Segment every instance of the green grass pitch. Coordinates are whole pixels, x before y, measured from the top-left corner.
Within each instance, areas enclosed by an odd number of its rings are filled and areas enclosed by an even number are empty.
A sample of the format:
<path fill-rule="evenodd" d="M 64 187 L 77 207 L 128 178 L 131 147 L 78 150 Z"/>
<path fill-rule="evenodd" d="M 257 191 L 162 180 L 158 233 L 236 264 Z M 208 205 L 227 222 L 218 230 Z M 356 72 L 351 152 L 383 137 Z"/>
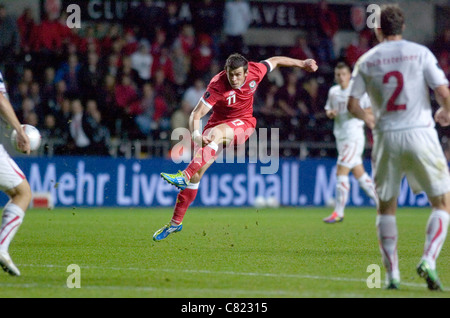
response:
<path fill-rule="evenodd" d="M 324 224 L 321 219 L 329 215 L 331 209 L 319 208 L 283 208 L 275 209 L 237 208 L 198 208 L 192 207 L 184 219 L 184 229 L 160 242 L 152 242 L 152 234 L 172 217 L 172 209 L 91 209 L 85 208 L 29 210 L 21 227 L 10 247 L 10 254 L 23 275 L 19 277 L 11 277 L 5 273 L 0 273 L 0 297 L 55 298 L 63 297 L 94 298 L 142 298 L 289 298 L 418 297 L 448 297 L 450 282 L 450 247 L 445 243 L 438 261 L 438 269 L 444 288 L 444 292 L 430 292 L 414 270 L 423 250 L 426 222 L 430 212 L 430 208 L 400 209 L 397 218 L 399 233 L 398 251 L 402 281 L 401 289 L 396 291 L 384 290 L 384 274 L 375 229 L 375 210 L 371 208 L 347 208 L 344 222 L 337 224 Z M 368 288 L 366 281 L 370 274 L 366 269 L 371 263 L 381 266 L 382 288 Z M 68 288 L 67 281 L 72 272 L 67 270 L 72 263 L 79 266 L 80 288 Z"/>

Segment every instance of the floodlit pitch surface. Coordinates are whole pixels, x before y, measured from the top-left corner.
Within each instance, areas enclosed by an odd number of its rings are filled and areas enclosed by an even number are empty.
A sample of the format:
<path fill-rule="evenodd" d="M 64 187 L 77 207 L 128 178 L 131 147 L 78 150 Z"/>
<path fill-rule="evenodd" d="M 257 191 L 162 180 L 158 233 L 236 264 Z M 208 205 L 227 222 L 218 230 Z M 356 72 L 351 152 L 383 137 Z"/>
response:
<path fill-rule="evenodd" d="M 168 221 L 172 214 L 171 209 L 77 209 L 29 210 L 24 222 L 10 247 L 10 254 L 23 275 L 19 277 L 11 277 L 5 273 L 0 273 L 0 297 L 73 297 L 92 298 L 96 297 L 207 298 L 213 297 L 228 298 L 379 297 L 448 297 L 450 293 L 450 253 L 449 243 L 445 243 L 437 264 L 444 292 L 430 292 L 415 272 L 423 247 L 425 226 L 430 212 L 428 208 L 400 209 L 397 218 L 399 230 L 399 256 L 402 281 L 401 290 L 391 291 L 384 290 L 384 275 L 375 228 L 375 210 L 371 208 L 347 208 L 344 223 L 326 225 L 321 220 L 330 214 L 330 209 L 301 207 L 272 209 L 240 208 L 192 208 L 185 217 L 183 231 L 170 235 L 165 241 L 153 242 L 152 234 Z M 366 272 L 370 264 L 380 265 L 382 288 L 369 288 L 366 281 L 373 272 Z M 78 272 L 67 267 L 72 264 L 79 266 Z M 68 288 L 77 282 L 81 288 Z"/>

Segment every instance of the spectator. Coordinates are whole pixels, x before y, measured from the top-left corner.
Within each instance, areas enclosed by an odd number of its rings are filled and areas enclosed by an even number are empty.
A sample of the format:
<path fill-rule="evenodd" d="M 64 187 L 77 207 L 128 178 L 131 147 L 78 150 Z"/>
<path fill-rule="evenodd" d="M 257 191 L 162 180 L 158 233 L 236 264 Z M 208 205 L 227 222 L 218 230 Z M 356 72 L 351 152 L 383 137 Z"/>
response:
<path fill-rule="evenodd" d="M 59 110 L 57 113 L 57 125 L 58 129 L 67 133 L 67 137 L 68 137 L 69 131 L 69 127 L 68 127 L 71 120 L 72 115 L 71 104 L 71 100 L 67 98 L 64 98 L 59 105 Z"/>
<path fill-rule="evenodd" d="M 139 6 L 130 8 L 128 11 L 124 21 L 124 26 L 127 28 L 132 28 L 136 27 L 138 32 L 136 36 L 140 39 L 147 39 L 150 43 L 153 42 L 155 35 L 155 31 L 163 25 L 164 11 L 161 7 L 156 4 L 151 0 L 144 0 Z"/>
<path fill-rule="evenodd" d="M 31 112 L 29 112 L 25 117 L 23 121 L 23 124 L 26 124 L 31 125 L 38 128 L 39 130 L 39 118 L 37 113 L 33 111 Z"/>
<path fill-rule="evenodd" d="M 83 36 L 79 36 L 78 39 L 78 51 L 82 54 L 87 54 L 89 50 L 92 51 L 100 55 L 101 54 L 101 50 L 100 41 L 96 36 L 95 34 L 95 30 L 93 26 L 90 25 L 85 28 L 85 35 Z"/>
<path fill-rule="evenodd" d="M 54 18 L 46 16 L 34 29 L 32 37 L 33 38 L 31 48 L 32 52 L 36 54 L 37 59 L 49 61 L 53 65 L 57 60 L 57 56 L 62 53 L 63 43 L 63 34 L 61 34 L 61 27 L 59 21 Z"/>
<path fill-rule="evenodd" d="M 24 99 L 26 99 L 29 95 L 29 84 L 23 80 L 18 83 L 18 84 L 14 90 L 10 98 L 11 98 L 11 102 L 15 110 L 16 111 L 21 108 L 22 103 Z"/>
<path fill-rule="evenodd" d="M 171 59 L 173 62 L 174 80 L 176 85 L 182 90 L 188 78 L 188 74 L 191 68 L 191 60 L 189 55 L 185 55 L 181 47 L 177 46 L 173 46 L 171 53 Z"/>
<path fill-rule="evenodd" d="M 323 107 L 324 103 L 322 98 L 319 93 L 319 83 L 317 78 L 313 76 L 309 76 L 304 79 L 302 83 L 301 87 L 299 91 L 299 98 L 301 101 L 302 106 L 301 107 L 305 106 L 311 118 L 317 119 L 322 118 L 326 116 Z"/>
<path fill-rule="evenodd" d="M 202 96 L 204 95 L 206 88 L 205 83 L 201 78 L 197 78 L 194 82 L 192 86 L 188 87 L 182 97 L 182 101 L 187 103 L 190 107 L 192 111 L 199 101 Z"/>
<path fill-rule="evenodd" d="M 33 15 L 33 11 L 28 7 L 26 7 L 20 16 L 17 20 L 17 24 L 21 41 L 20 42 L 21 49 L 25 53 L 29 53 L 31 48 L 32 38 L 33 31 L 36 25 Z"/>
<path fill-rule="evenodd" d="M 138 74 L 139 82 L 141 83 L 150 81 L 152 74 L 153 57 L 150 53 L 150 48 L 149 44 L 147 40 L 141 40 L 137 51 L 131 55 L 131 66 Z"/>
<path fill-rule="evenodd" d="M 121 125 L 122 133 L 128 134 L 135 131 L 136 126 L 134 123 L 132 114 L 133 106 L 139 97 L 137 89 L 135 85 L 132 81 L 129 76 L 123 76 L 120 82 L 116 84 L 115 89 L 115 99 L 116 111 L 114 111 L 118 116 L 117 118 L 121 120 Z"/>
<path fill-rule="evenodd" d="M 109 54 L 111 55 L 106 56 L 106 65 L 104 66 L 105 74 L 104 73 L 105 77 L 108 73 L 109 74 L 115 77 L 116 76 L 117 76 L 120 66 L 120 58 L 119 54 L 115 53 Z"/>
<path fill-rule="evenodd" d="M 318 39 L 319 43 L 318 52 L 318 57 L 320 61 L 328 66 L 335 60 L 334 47 L 333 40 L 334 42 L 334 37 L 339 28 L 339 21 L 336 13 L 330 9 L 328 4 L 326 0 L 320 0 L 318 6 L 318 11 L 317 16 L 319 24 L 318 31 Z"/>
<path fill-rule="evenodd" d="M 246 49 L 243 37 L 248 30 L 251 22 L 251 14 L 249 2 L 242 0 L 233 0 L 225 3 L 224 14 L 224 26 L 223 31 L 226 37 L 226 41 L 223 50 L 223 56 L 227 56 L 233 53 L 245 53 Z"/>
<path fill-rule="evenodd" d="M 181 134 L 188 132 L 189 126 L 189 117 L 192 110 L 191 106 L 184 99 L 181 103 L 181 107 L 174 112 L 171 117 L 171 130 L 173 131 L 177 129 L 184 129 L 184 131 L 180 131 Z M 190 160 L 191 156 L 191 148 L 192 142 L 190 137 L 181 139 L 181 141 L 177 140 L 172 142 L 173 147 L 170 151 L 170 156 L 172 159 L 185 160 Z"/>
<path fill-rule="evenodd" d="M 133 84 L 141 84 L 142 82 L 140 79 L 139 74 L 132 66 L 132 60 L 131 56 L 123 56 L 122 60 L 122 64 L 119 69 L 116 77 L 119 82 L 121 81 L 123 77 L 128 76 Z"/>
<path fill-rule="evenodd" d="M 357 43 L 352 43 L 346 48 L 345 55 L 345 60 L 347 64 L 353 68 L 354 65 L 360 56 L 361 56 L 370 49 L 370 35 L 365 32 L 360 32 L 358 36 L 358 38 Z"/>
<path fill-rule="evenodd" d="M 303 81 L 299 93 L 299 99 L 300 101 L 299 106 L 304 112 L 308 112 L 309 120 L 307 124 L 307 132 L 304 136 L 310 141 L 319 141 L 323 140 L 324 134 L 326 129 L 332 129 L 327 124 L 328 120 L 323 106 L 326 101 L 324 97 L 326 98 L 327 94 L 321 94 L 319 82 L 317 78 L 313 76 L 308 76 Z"/>
<path fill-rule="evenodd" d="M 29 93 L 29 97 L 33 102 L 35 106 L 35 111 L 41 120 L 42 118 L 43 120 L 44 112 L 44 107 L 41 92 L 41 87 L 39 83 L 37 82 L 33 82 L 30 87 Z"/>
<path fill-rule="evenodd" d="M 191 55 L 192 59 L 191 66 L 191 72 L 192 76 L 200 77 L 204 78 L 208 73 L 214 57 L 211 37 L 206 34 L 200 34 L 198 38 L 198 43 L 194 48 Z"/>
<path fill-rule="evenodd" d="M 438 59 L 438 63 L 444 72 L 447 78 L 450 78 L 450 53 L 447 51 L 442 51 L 437 57 Z"/>
<path fill-rule="evenodd" d="M 136 101 L 138 98 L 138 94 L 136 88 L 133 83 L 130 77 L 125 75 L 121 79 L 121 80 L 115 87 L 115 98 L 116 96 L 115 104 L 126 113 L 129 113 L 129 105 Z"/>
<path fill-rule="evenodd" d="M 171 1 L 167 3 L 163 28 L 166 32 L 166 45 L 171 47 L 173 43 L 178 35 L 180 31 L 180 27 L 182 23 L 181 19 L 178 16 L 178 5 L 175 1 Z"/>
<path fill-rule="evenodd" d="M 53 149 L 53 154 L 57 155 L 61 155 L 66 153 L 65 148 L 68 138 L 68 133 L 67 129 L 61 129 L 60 125 L 57 125 L 57 118 L 53 113 L 49 113 L 45 115 L 43 126 L 40 130 L 42 138 L 44 142 L 43 148 L 45 153 L 47 153 L 51 146 Z"/>
<path fill-rule="evenodd" d="M 17 116 L 20 121 L 20 122 L 24 122 L 28 115 L 35 112 L 35 105 L 32 99 L 28 97 L 23 100 L 19 110 L 18 109 Z"/>
<path fill-rule="evenodd" d="M 186 100 L 184 98 L 181 102 L 181 107 L 174 112 L 171 117 L 171 129 L 173 130 L 177 128 L 184 128 L 189 129 L 189 117 L 192 111 L 192 107 L 190 103 Z"/>
<path fill-rule="evenodd" d="M 223 20 L 224 2 L 222 1 L 203 0 L 194 2 L 192 7 L 193 13 L 193 24 L 194 28 L 198 34 L 207 34 L 211 36 L 212 40 L 212 46 L 214 53 L 214 55 L 218 56 L 220 52 L 219 51 L 219 45 L 220 39 L 223 29 Z"/>
<path fill-rule="evenodd" d="M 450 52 L 450 27 L 446 27 L 442 32 L 442 33 L 437 36 L 436 39 L 432 45 L 432 49 L 435 54 L 438 55 L 443 52 Z"/>
<path fill-rule="evenodd" d="M 181 30 L 173 45 L 176 46 L 181 47 L 182 50 L 185 55 L 190 56 L 191 52 L 195 45 L 195 31 L 192 25 L 187 23 L 181 27 Z"/>
<path fill-rule="evenodd" d="M 84 112 L 84 108 L 80 99 L 74 99 L 71 103 L 71 110 L 72 116 L 69 125 L 69 150 L 71 155 L 91 155 L 95 154 L 95 149 L 91 148 L 92 144 L 93 129 L 87 121 L 87 117 Z"/>
<path fill-rule="evenodd" d="M 109 156 L 109 150 L 108 146 L 110 143 L 110 133 L 107 127 L 103 125 L 102 120 L 102 115 L 97 106 L 97 102 L 94 100 L 88 100 L 86 106 L 86 111 L 87 121 L 92 128 L 93 135 L 91 136 L 92 146 L 96 156 Z"/>
<path fill-rule="evenodd" d="M 161 55 L 161 51 L 164 46 L 166 46 L 166 31 L 161 29 L 160 29 L 156 31 L 156 34 L 155 39 L 151 44 L 150 49 L 150 53 L 156 60 Z"/>
<path fill-rule="evenodd" d="M 101 70 L 99 66 L 99 59 L 98 54 L 94 52 L 90 52 L 88 55 L 88 59 L 86 64 L 82 65 L 79 71 L 79 86 L 81 94 L 83 100 L 94 99 L 96 96 L 101 86 L 103 75 Z"/>
<path fill-rule="evenodd" d="M 115 102 L 116 100 L 115 93 L 116 81 L 116 77 L 112 76 L 111 74 L 107 74 L 104 79 L 100 90 L 97 99 L 97 103 L 99 111 L 104 115 L 103 120 L 110 133 L 114 135 L 119 135 L 121 127 L 115 124 L 121 122 L 120 117 L 121 114 Z"/>
<path fill-rule="evenodd" d="M 137 116 L 135 117 L 135 121 L 141 133 L 145 136 L 150 136 L 153 131 L 157 130 L 159 125 L 158 122 L 165 114 L 167 110 L 167 105 L 164 100 L 161 96 L 157 95 L 152 84 L 147 82 L 143 87 L 143 95 L 139 101 L 138 106 L 139 108 Z"/>
<path fill-rule="evenodd" d="M 152 74 L 155 74 L 156 70 L 162 70 L 164 73 L 165 78 L 172 83 L 175 83 L 175 76 L 173 66 L 173 62 L 171 58 L 169 48 L 167 47 L 163 47 L 162 46 L 161 51 L 159 56 L 155 57 L 154 61 L 152 65 Z"/>
<path fill-rule="evenodd" d="M 45 70 L 45 73 L 41 91 L 42 91 L 42 97 L 44 102 L 47 103 L 51 100 L 54 100 L 56 91 L 55 86 L 55 73 L 56 75 L 55 69 L 51 67 L 47 67 Z"/>
<path fill-rule="evenodd" d="M 123 47 L 122 51 L 123 55 L 130 55 L 137 51 L 139 44 L 139 43 L 135 35 L 133 30 L 127 30 L 124 37 L 123 42 Z"/>
<path fill-rule="evenodd" d="M 59 107 L 62 103 L 67 97 L 67 86 L 64 80 L 60 80 L 62 81 L 57 82 L 55 86 L 56 87 L 55 92 L 55 105 L 59 105 Z"/>
<path fill-rule="evenodd" d="M 313 50 L 308 43 L 307 38 L 303 35 L 299 35 L 296 37 L 296 41 L 295 46 L 290 49 L 289 54 L 290 57 L 299 59 L 303 60 L 308 59 L 315 59 L 315 55 Z"/>
<path fill-rule="evenodd" d="M 79 75 L 81 67 L 77 54 L 70 54 L 66 62 L 64 63 L 57 69 L 54 80 L 57 82 L 64 80 L 66 84 L 66 89 L 68 94 L 70 94 L 74 96 L 80 94 L 80 86 L 79 88 L 80 80 Z"/>
<path fill-rule="evenodd" d="M 285 123 L 290 123 L 287 125 L 282 125 L 280 131 L 280 137 L 292 140 L 295 136 L 295 135 L 304 137 L 305 133 L 305 128 L 309 120 L 309 111 L 302 101 L 302 97 L 299 90 L 299 77 L 297 72 L 288 72 L 287 77 L 286 84 L 279 89 L 275 97 L 279 111 L 279 118 Z"/>
<path fill-rule="evenodd" d="M 259 117 L 263 122 L 261 126 L 265 126 L 269 123 L 271 124 L 275 122 L 275 117 L 278 111 L 276 108 L 275 97 L 278 91 L 279 87 L 275 84 L 271 84 L 266 91 L 265 96 L 261 97 L 263 101 L 260 106 L 255 109 Z"/>
<path fill-rule="evenodd" d="M 112 24 L 108 30 L 107 34 L 100 40 L 100 44 L 102 55 L 103 56 L 110 54 L 113 44 L 116 40 L 120 38 L 120 26 L 117 24 Z"/>
<path fill-rule="evenodd" d="M 15 19 L 9 15 L 8 15 L 6 7 L 2 4 L 0 4 L 0 63 L 4 68 L 3 73 L 4 77 L 8 79 L 12 86 L 13 85 L 17 84 L 14 82 L 17 77 L 14 63 L 20 48 L 20 37 Z"/>

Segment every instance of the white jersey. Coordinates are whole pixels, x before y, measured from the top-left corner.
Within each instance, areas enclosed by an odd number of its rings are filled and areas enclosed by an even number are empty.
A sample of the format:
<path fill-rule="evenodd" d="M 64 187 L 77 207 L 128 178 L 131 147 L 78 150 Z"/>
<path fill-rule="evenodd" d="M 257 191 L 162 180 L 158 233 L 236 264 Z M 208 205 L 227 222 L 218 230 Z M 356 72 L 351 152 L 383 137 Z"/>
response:
<path fill-rule="evenodd" d="M 1 93 L 8 99 L 9 99 L 6 88 L 6 84 L 5 84 L 3 76 L 1 72 L 0 73 L 0 93 Z"/>
<path fill-rule="evenodd" d="M 363 125 L 364 127 L 364 121 L 354 117 L 347 109 L 347 104 L 350 91 L 350 84 L 346 89 L 342 89 L 340 85 L 334 85 L 329 89 L 325 110 L 337 110 L 337 114 L 334 120 L 334 127 L 333 132 L 336 139 L 351 139 L 359 135 L 364 135 Z M 371 108 L 370 100 L 367 94 L 364 94 L 360 101 L 361 108 Z"/>
<path fill-rule="evenodd" d="M 366 90 L 370 98 L 376 122 L 375 131 L 388 131 L 427 127 L 434 127 L 435 124 L 433 120 L 428 88 L 434 89 L 439 86 L 449 84 L 435 57 L 429 49 L 422 45 L 405 40 L 386 41 L 379 44 L 367 52 L 357 61 L 352 75 L 353 79 L 350 96 L 361 98 Z"/>

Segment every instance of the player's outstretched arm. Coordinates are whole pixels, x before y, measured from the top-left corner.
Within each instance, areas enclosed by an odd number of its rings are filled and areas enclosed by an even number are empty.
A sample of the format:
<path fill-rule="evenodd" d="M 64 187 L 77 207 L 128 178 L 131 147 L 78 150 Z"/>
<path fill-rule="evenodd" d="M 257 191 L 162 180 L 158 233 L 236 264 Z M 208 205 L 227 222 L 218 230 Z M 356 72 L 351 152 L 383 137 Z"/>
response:
<path fill-rule="evenodd" d="M 449 126 L 450 124 L 450 92 L 447 86 L 446 85 L 442 85 L 437 87 L 434 91 L 436 97 L 436 101 L 437 101 L 440 107 L 435 114 L 434 118 L 436 122 L 437 122 L 442 126 Z"/>
<path fill-rule="evenodd" d="M 283 56 L 276 56 L 268 59 L 269 63 L 270 62 L 274 69 L 277 67 L 297 67 L 302 69 L 308 72 L 313 72 L 317 71 L 318 67 L 315 60 L 311 59 L 301 60 Z"/>
<path fill-rule="evenodd" d="M 17 117 L 12 106 L 6 97 L 0 92 L 0 114 L 6 121 L 10 125 L 17 131 L 17 140 L 18 148 L 25 153 L 30 154 L 30 144 L 28 136 L 25 133 L 22 127 L 20 122 Z"/>
<path fill-rule="evenodd" d="M 208 138 L 209 137 L 203 136 L 200 130 L 200 122 L 201 118 L 205 116 L 210 110 L 211 109 L 200 100 L 196 106 L 191 113 L 189 120 L 189 126 L 192 136 L 193 141 L 198 144 L 198 145 L 203 146 L 207 144 L 212 141 Z"/>

